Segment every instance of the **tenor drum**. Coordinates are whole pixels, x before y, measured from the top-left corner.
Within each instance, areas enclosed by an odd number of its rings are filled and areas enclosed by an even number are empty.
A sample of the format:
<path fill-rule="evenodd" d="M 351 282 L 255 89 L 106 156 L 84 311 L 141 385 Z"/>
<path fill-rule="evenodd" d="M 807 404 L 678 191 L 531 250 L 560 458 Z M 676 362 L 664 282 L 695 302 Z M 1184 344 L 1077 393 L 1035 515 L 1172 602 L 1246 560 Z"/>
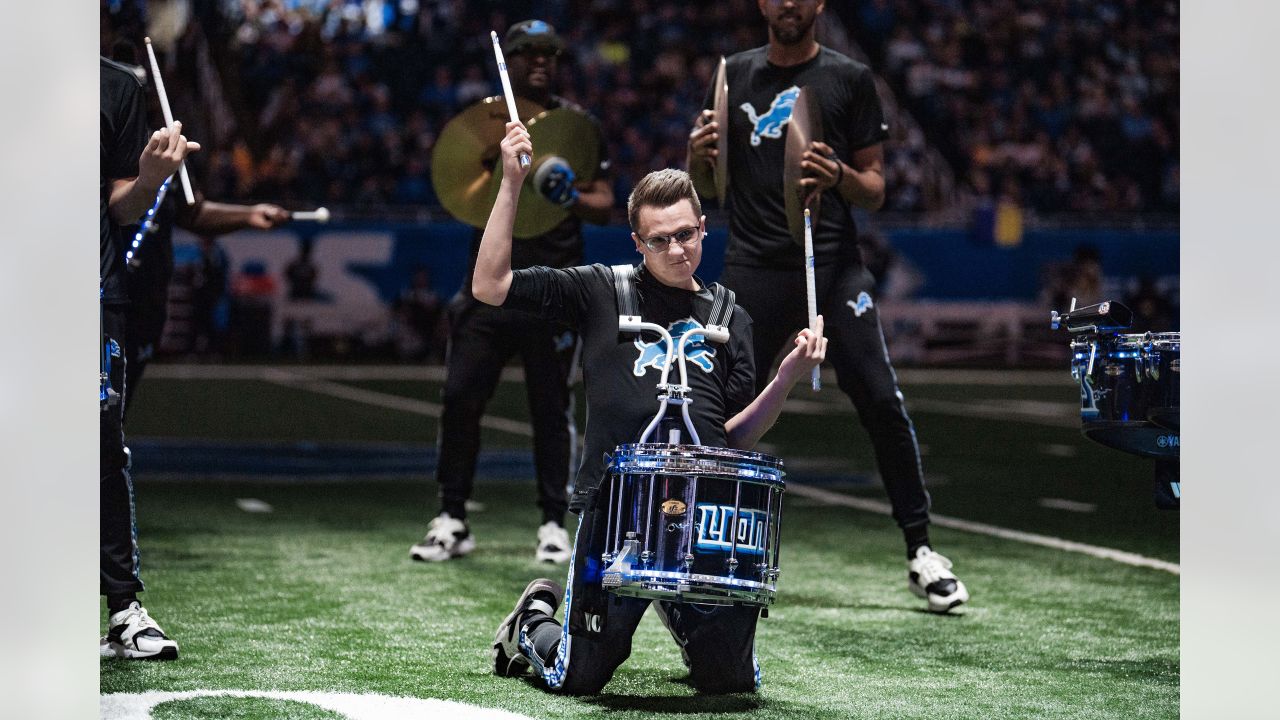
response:
<path fill-rule="evenodd" d="M 1072 373 L 1080 385 L 1082 430 L 1086 437 L 1109 447 L 1146 457 L 1176 459 L 1179 455 L 1179 437 L 1177 427 L 1177 384 L 1179 365 L 1177 355 L 1177 333 L 1158 334 L 1100 334 L 1072 341 Z"/>
<path fill-rule="evenodd" d="M 784 472 L 782 460 L 760 453 L 693 445 L 629 444 L 619 446 L 610 458 L 608 481 L 608 512 L 602 585 L 613 594 L 685 602 L 766 606 L 773 602 L 779 573 L 778 561 Z"/>

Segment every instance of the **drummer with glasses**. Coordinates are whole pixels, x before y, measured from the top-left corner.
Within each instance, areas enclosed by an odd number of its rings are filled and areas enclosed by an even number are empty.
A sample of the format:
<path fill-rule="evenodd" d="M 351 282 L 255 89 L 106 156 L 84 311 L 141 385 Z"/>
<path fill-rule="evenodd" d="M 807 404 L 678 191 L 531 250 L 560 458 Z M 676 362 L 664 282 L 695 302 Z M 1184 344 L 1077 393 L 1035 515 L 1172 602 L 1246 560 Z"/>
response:
<path fill-rule="evenodd" d="M 510 122 L 502 145 L 503 179 L 481 243 L 472 281 L 473 296 L 483 302 L 565 323 L 579 331 L 583 344 L 582 363 L 588 414 L 585 454 L 570 509 L 581 515 L 569 571 L 569 594 L 555 581 L 541 578 L 530 583 L 498 630 L 493 647 L 494 672 L 502 677 L 533 673 L 549 691 L 571 694 L 598 694 L 630 652 L 632 636 L 650 600 L 609 595 L 600 584 L 608 498 L 599 490 L 606 471 L 605 456 L 619 445 L 636 441 L 653 414 L 655 388 L 667 359 L 663 341 L 620 334 L 614 270 L 602 265 L 556 269 L 547 267 L 511 268 L 512 233 L 520 186 L 527 171 L 516 159 L 521 151 L 537 157 L 523 124 Z M 709 324 L 716 288 L 697 277 L 706 223 L 689 175 L 677 169 L 652 172 L 638 183 L 627 204 L 634 246 L 642 258 L 631 279 L 642 320 L 668 329 L 673 336 Z M 815 330 L 801 330 L 773 381 L 756 397 L 750 317 L 736 306 L 728 322 L 729 340 L 723 344 L 704 339 L 686 344 L 691 420 L 703 445 L 750 449 L 773 424 L 791 387 L 824 359 L 826 346 L 820 317 Z M 693 687 L 705 693 L 752 692 L 762 677 L 753 652 L 759 607 L 704 607 L 659 600 L 654 606 L 683 651 Z M 562 599 L 565 603 L 564 624 L 554 618 Z"/>

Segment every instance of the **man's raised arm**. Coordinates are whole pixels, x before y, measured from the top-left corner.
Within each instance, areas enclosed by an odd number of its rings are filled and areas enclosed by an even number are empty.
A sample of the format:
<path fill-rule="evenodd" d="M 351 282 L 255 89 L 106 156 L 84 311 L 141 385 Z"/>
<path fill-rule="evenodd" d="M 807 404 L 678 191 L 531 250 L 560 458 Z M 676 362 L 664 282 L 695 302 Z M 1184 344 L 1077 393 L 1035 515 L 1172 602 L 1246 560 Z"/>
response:
<path fill-rule="evenodd" d="M 533 149 L 527 130 L 521 122 L 508 122 L 507 134 L 500 144 L 503 167 L 503 176 L 495 202 L 483 234 L 472 279 L 472 293 L 475 298 L 487 304 L 499 306 L 505 302 L 512 280 L 511 251 L 514 223 L 521 186 L 529 170 L 519 164 L 519 154 L 525 153 L 532 157 Z"/>

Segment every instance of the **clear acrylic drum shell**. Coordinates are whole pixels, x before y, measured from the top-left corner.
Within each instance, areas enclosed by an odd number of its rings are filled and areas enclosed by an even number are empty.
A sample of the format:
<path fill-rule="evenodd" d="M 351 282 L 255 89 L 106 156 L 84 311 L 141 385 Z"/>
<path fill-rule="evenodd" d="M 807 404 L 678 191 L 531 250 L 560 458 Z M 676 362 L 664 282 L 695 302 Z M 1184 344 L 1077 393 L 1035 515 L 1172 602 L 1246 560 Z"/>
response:
<path fill-rule="evenodd" d="M 1180 384 L 1180 332 L 1150 333 L 1143 349 L 1146 375 L 1152 381 L 1147 391 L 1147 418 L 1163 427 L 1177 431 L 1179 426 Z"/>
<path fill-rule="evenodd" d="M 677 446 L 662 444 L 621 445 L 611 457 L 609 465 L 609 514 L 605 555 L 614 558 L 622 551 L 628 531 L 636 531 L 639 544 L 635 561 L 620 586 L 611 588 L 616 594 L 708 602 L 741 602 L 764 605 L 772 601 L 777 575 L 777 556 L 785 473 L 779 459 L 760 453 L 702 446 Z"/>

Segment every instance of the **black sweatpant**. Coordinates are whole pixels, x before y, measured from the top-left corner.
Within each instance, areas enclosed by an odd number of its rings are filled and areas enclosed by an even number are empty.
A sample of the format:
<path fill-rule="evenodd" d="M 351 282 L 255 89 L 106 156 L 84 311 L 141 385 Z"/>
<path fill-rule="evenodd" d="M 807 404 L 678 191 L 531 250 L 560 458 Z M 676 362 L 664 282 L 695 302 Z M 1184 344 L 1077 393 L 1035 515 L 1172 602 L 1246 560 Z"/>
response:
<path fill-rule="evenodd" d="M 121 347 L 120 356 L 111 358 L 110 380 L 112 387 L 119 395 L 119 399 L 100 412 L 100 593 L 112 597 L 124 596 L 144 590 L 139 575 L 139 559 L 137 546 L 133 488 L 122 426 L 124 402 L 127 395 L 125 350 L 125 310 L 120 306 L 106 306 L 103 310 L 103 330 L 107 337 L 116 341 Z"/>
<path fill-rule="evenodd" d="M 520 638 L 520 649 L 547 690 L 574 695 L 598 694 L 631 653 L 633 635 L 646 609 L 652 605 L 682 651 L 692 685 L 700 692 L 711 694 L 755 692 L 763 677 L 755 657 L 755 633 L 759 615 L 759 607 L 678 603 L 612 595 L 601 587 L 602 559 L 608 525 L 606 513 L 611 504 L 606 492 L 589 502 L 578 528 L 568 579 L 564 611 L 565 625 L 544 617 L 539 624 L 531 623 Z"/>
<path fill-rule="evenodd" d="M 489 306 L 462 294 L 451 303 L 448 311 L 451 328 L 446 361 L 447 371 L 442 397 L 443 407 L 439 437 L 439 458 L 437 474 L 442 510 L 457 518 L 466 518 L 465 503 L 472 495 L 483 413 L 496 388 L 503 367 L 513 355 L 519 354 L 523 360 L 533 433 L 534 462 L 538 488 L 538 502 L 544 522 L 553 520 L 563 526 L 567 504 L 566 488 L 570 478 L 570 461 L 575 439 L 569 382 L 579 338 L 571 330 L 524 313 Z"/>
<path fill-rule="evenodd" d="M 824 332 L 829 341 L 827 361 L 834 368 L 840 389 L 852 400 L 862 424 L 870 436 L 897 524 L 905 529 L 929 523 L 930 498 L 925 488 L 916 435 L 890 362 L 872 292 L 875 280 L 863 265 L 851 264 L 815 268 L 818 312 L 824 316 Z M 752 317 L 758 389 L 763 389 L 770 378 L 769 369 L 780 352 L 790 350 L 795 333 L 808 326 L 805 274 L 802 269 L 782 270 L 727 264 L 720 282 L 736 292 L 736 300 Z"/>

